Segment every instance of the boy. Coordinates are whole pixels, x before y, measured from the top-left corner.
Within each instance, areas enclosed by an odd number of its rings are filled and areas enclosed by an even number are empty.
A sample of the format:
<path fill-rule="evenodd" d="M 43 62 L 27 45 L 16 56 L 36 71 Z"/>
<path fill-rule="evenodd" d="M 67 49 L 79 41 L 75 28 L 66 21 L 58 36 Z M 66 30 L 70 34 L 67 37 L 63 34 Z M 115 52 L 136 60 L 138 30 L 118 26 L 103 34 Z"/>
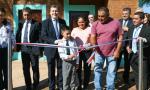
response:
<path fill-rule="evenodd" d="M 77 90 L 78 84 L 78 80 L 76 70 L 78 68 L 79 62 L 79 55 L 77 54 L 78 52 L 78 50 L 74 48 L 58 48 L 58 50 L 60 57 L 63 61 L 62 69 L 63 71 L 63 90 Z M 60 41 L 59 39 L 58 45 L 63 46 L 68 46 L 75 47 L 77 46 L 75 41 L 71 36 L 71 32 L 68 27 L 62 27 L 62 35 L 63 37 Z"/>

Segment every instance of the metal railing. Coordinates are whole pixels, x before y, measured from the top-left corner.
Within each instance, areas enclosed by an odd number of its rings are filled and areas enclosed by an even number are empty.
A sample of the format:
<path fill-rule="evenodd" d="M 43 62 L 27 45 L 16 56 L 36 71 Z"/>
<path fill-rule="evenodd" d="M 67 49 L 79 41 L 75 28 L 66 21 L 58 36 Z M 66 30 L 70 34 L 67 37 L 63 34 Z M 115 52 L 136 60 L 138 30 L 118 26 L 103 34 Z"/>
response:
<path fill-rule="evenodd" d="M 138 85 L 139 90 L 143 90 L 143 40 L 141 39 L 139 39 L 139 78 L 138 76 L 139 80 L 139 87 Z M 13 86 L 12 85 L 12 45 L 10 37 L 9 36 L 8 43 L 8 90 L 12 90 Z"/>
<path fill-rule="evenodd" d="M 138 68 L 139 71 L 139 75 L 138 80 L 139 80 L 138 84 L 138 88 L 139 90 L 143 90 L 143 40 L 141 39 L 139 39 L 139 65 L 138 63 L 139 67 L 138 65 L 139 70 Z"/>
<path fill-rule="evenodd" d="M 8 45 L 8 58 L 7 62 L 8 66 L 7 64 L 8 71 L 7 69 L 8 79 L 8 81 L 7 84 L 8 82 L 7 86 L 8 90 L 12 90 L 13 86 L 12 88 L 12 49 L 11 36 L 9 32 Z"/>

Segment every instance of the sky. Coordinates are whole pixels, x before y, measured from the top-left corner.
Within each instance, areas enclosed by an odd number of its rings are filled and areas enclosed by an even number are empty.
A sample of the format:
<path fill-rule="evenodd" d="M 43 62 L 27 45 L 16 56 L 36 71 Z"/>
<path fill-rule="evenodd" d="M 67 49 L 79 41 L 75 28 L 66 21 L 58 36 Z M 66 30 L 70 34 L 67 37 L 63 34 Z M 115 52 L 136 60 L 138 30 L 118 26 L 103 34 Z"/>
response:
<path fill-rule="evenodd" d="M 150 5 L 143 5 L 143 7 L 142 7 L 144 11 L 144 13 L 150 13 Z"/>

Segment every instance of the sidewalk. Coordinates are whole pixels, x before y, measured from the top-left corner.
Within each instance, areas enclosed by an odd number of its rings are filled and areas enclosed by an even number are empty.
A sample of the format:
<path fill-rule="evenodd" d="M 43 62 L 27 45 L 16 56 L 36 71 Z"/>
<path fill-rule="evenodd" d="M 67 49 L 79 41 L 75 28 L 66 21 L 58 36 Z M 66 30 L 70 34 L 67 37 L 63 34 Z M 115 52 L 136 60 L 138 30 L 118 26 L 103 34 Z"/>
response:
<path fill-rule="evenodd" d="M 20 61 L 13 61 L 12 66 L 12 74 L 13 86 L 13 90 L 25 90 L 25 85 L 23 73 L 22 68 L 22 62 Z M 40 61 L 39 65 L 40 71 L 40 85 L 39 85 L 41 89 L 39 90 L 48 90 L 47 85 L 48 87 L 48 78 L 47 80 L 48 76 L 47 71 L 48 73 L 47 66 L 47 62 L 45 61 Z M 32 73 L 31 74 L 32 76 Z"/>
<path fill-rule="evenodd" d="M 12 72 L 13 86 L 13 90 L 25 90 L 24 76 L 23 75 L 22 69 L 22 65 L 21 61 L 13 61 L 12 66 Z M 47 71 L 48 73 L 47 66 L 47 62 L 45 61 L 40 61 L 39 67 L 40 69 L 40 81 L 39 90 L 48 90 L 48 76 Z M 115 89 L 118 90 L 128 90 L 126 89 L 122 86 L 122 84 L 123 86 L 122 81 L 118 81 L 120 82 L 117 82 L 116 87 L 121 89 Z M 89 90 L 95 90 L 92 88 L 94 88 L 93 84 L 93 80 L 92 78 L 94 77 L 91 77 L 91 81 L 89 86 Z M 120 79 L 122 74 L 123 69 L 119 69 L 119 73 Z M 129 90 L 136 90 L 135 88 L 135 84 L 134 86 L 131 86 Z M 90 76 L 93 76 L 93 72 L 92 75 Z M 104 79 L 103 81 L 105 81 Z"/>

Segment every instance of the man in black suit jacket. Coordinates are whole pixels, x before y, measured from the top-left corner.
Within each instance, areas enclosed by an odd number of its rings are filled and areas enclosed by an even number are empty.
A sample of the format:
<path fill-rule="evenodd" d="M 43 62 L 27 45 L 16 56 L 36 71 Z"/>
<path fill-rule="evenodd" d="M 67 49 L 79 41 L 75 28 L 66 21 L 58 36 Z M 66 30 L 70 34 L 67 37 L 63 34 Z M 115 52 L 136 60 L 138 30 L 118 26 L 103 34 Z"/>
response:
<path fill-rule="evenodd" d="M 41 37 L 43 42 L 49 44 L 54 44 L 54 41 L 58 39 L 62 38 L 61 33 L 61 26 L 66 25 L 66 23 L 62 18 L 61 20 L 58 16 L 59 10 L 58 11 L 58 6 L 54 5 L 53 4 L 50 8 L 50 18 L 47 19 L 42 22 L 42 26 Z M 44 50 L 44 54 L 46 55 L 48 64 L 48 69 L 49 85 L 49 89 L 51 90 L 55 90 L 55 66 L 56 64 L 54 63 L 57 63 L 57 68 L 58 86 L 60 90 L 61 90 L 63 85 L 62 80 L 62 61 L 61 61 L 58 53 L 58 49 L 56 48 L 45 47 Z"/>
<path fill-rule="evenodd" d="M 17 45 L 17 51 L 20 51 L 21 50 L 22 59 L 23 69 L 24 79 L 25 77 L 26 90 L 31 90 L 32 88 L 31 84 L 32 85 L 30 73 L 30 62 L 32 67 L 33 73 L 33 89 L 37 89 L 39 82 L 39 56 L 40 52 L 38 47 L 35 47 L 23 45 Z M 40 27 L 39 22 L 38 24 L 35 20 L 31 19 L 31 9 L 27 7 L 25 7 L 22 11 L 24 20 L 19 22 L 18 28 L 16 36 L 16 42 L 21 43 L 38 43 L 39 41 L 40 31 Z"/>
<path fill-rule="evenodd" d="M 121 51 L 120 56 L 117 61 L 117 71 L 119 68 L 122 57 L 123 54 L 124 56 L 124 68 L 123 79 L 125 84 L 129 84 L 129 79 L 130 65 L 128 58 L 128 54 L 126 49 L 127 43 L 128 42 L 123 42 Z M 124 32 L 123 39 L 126 39 L 127 37 L 127 33 L 129 28 L 133 23 L 132 22 L 132 18 L 130 16 L 131 12 L 131 8 L 127 7 L 126 7 L 122 9 L 122 19 L 119 20 L 122 26 L 122 28 Z"/>
<path fill-rule="evenodd" d="M 147 63 L 150 59 L 148 53 L 149 55 L 150 45 L 150 27 L 147 26 L 143 24 L 144 14 L 145 13 L 140 12 L 136 12 L 133 17 L 133 24 L 134 24 L 133 26 L 129 28 L 128 35 L 127 37 L 130 39 L 134 38 L 138 38 L 141 37 L 146 39 L 148 41 L 144 43 L 143 46 L 143 90 L 147 90 L 148 72 L 148 63 Z M 137 87 L 138 85 L 138 77 L 139 75 L 138 72 L 139 74 L 138 69 L 139 66 L 138 61 L 139 61 L 138 58 L 139 60 L 138 55 L 139 57 L 138 53 L 139 55 L 138 50 L 138 42 L 137 42 L 138 40 L 136 39 L 131 40 L 133 41 L 129 41 L 127 48 L 128 53 L 130 54 L 130 58 L 129 58 L 131 66 L 133 70 L 135 80 L 136 84 Z"/>

